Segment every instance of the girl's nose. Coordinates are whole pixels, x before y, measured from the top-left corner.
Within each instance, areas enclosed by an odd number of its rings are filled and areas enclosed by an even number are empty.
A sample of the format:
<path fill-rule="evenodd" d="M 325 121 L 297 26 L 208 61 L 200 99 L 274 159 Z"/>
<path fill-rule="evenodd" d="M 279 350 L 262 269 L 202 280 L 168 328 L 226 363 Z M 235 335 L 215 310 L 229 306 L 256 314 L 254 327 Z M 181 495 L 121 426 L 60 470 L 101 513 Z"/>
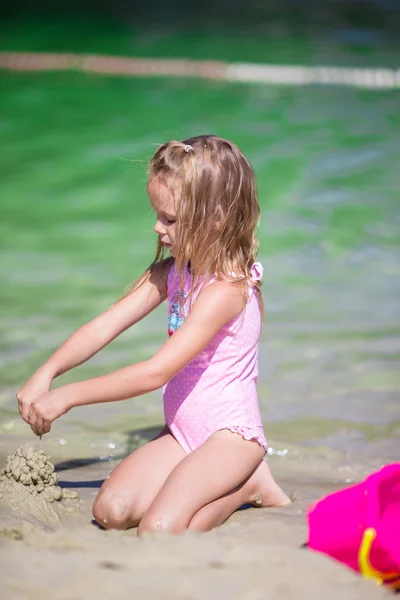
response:
<path fill-rule="evenodd" d="M 165 234 L 166 232 L 165 228 L 159 220 L 157 219 L 155 224 L 154 226 L 154 230 L 156 234 L 161 235 Z"/>

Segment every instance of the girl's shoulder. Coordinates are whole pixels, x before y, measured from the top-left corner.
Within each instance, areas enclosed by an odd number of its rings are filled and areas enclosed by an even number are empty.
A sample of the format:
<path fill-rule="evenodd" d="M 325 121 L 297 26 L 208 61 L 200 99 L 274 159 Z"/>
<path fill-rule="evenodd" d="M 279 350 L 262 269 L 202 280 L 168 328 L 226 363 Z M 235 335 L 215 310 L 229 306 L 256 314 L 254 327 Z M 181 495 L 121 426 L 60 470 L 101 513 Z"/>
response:
<path fill-rule="evenodd" d="M 263 265 L 259 262 L 254 262 L 251 268 L 249 277 L 245 278 L 243 276 L 239 276 L 233 272 L 229 272 L 222 278 L 215 277 L 210 280 L 210 283 L 217 281 L 223 282 L 232 288 L 245 290 L 247 287 L 246 295 L 250 298 L 255 290 L 260 291 L 260 287 L 263 277 Z"/>
<path fill-rule="evenodd" d="M 220 322 L 221 327 L 225 327 L 226 324 L 240 315 L 246 306 L 246 300 L 241 289 L 237 286 L 225 281 L 214 279 L 200 291 L 194 303 L 200 309 L 207 312 L 214 321 Z"/>

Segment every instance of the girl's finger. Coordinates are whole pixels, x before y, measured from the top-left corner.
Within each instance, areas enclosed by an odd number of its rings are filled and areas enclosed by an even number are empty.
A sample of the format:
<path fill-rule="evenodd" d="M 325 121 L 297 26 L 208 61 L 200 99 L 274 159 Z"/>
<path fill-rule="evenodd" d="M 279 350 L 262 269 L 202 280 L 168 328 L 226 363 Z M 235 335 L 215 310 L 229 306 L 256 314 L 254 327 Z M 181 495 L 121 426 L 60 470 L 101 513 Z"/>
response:
<path fill-rule="evenodd" d="M 29 411 L 30 407 L 22 407 L 20 411 L 20 414 L 22 418 L 25 422 L 29 424 Z"/>
<path fill-rule="evenodd" d="M 28 422 L 33 432 L 36 434 L 37 430 L 37 419 L 38 417 L 32 405 L 31 405 L 28 417 Z"/>
<path fill-rule="evenodd" d="M 42 417 L 38 415 L 35 422 L 35 433 L 40 436 L 43 435 L 43 419 Z"/>
<path fill-rule="evenodd" d="M 43 420 L 43 434 L 48 433 L 50 431 L 51 427 L 51 422 L 47 420 Z"/>
<path fill-rule="evenodd" d="M 27 411 L 28 413 L 27 417 L 27 421 L 30 425 L 31 424 L 31 420 L 34 419 L 34 411 L 33 404 L 30 404 Z"/>

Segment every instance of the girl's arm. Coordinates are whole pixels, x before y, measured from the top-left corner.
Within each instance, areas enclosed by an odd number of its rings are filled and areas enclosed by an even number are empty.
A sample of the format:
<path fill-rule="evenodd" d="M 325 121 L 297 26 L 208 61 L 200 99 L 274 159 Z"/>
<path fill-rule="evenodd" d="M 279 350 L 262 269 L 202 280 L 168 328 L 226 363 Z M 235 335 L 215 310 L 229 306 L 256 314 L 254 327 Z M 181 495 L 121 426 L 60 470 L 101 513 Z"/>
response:
<path fill-rule="evenodd" d="M 150 392 L 163 386 L 199 354 L 209 343 L 223 326 L 229 322 L 243 310 L 244 302 L 241 290 L 225 282 L 214 282 L 200 293 L 189 315 L 182 326 L 174 333 L 151 359 L 90 380 L 70 384 L 50 392 L 32 404 L 29 419 L 32 430 L 40 434 L 49 431 L 51 423 L 56 418 L 76 406 L 127 399 Z"/>
<path fill-rule="evenodd" d="M 54 378 L 85 362 L 124 331 L 142 319 L 159 305 L 167 296 L 167 279 L 169 270 L 171 266 L 171 259 L 165 259 L 150 271 L 143 284 L 123 298 L 97 317 L 85 324 L 72 334 L 46 362 L 43 367 Z"/>
<path fill-rule="evenodd" d="M 165 259 L 150 269 L 143 283 L 134 288 L 134 293 L 129 294 L 100 315 L 82 326 L 71 335 L 17 392 L 17 398 L 21 415 L 26 421 L 30 404 L 40 396 L 49 391 L 52 379 L 85 362 L 125 330 L 142 319 L 159 305 L 167 296 L 167 277 L 172 263 L 172 259 Z"/>

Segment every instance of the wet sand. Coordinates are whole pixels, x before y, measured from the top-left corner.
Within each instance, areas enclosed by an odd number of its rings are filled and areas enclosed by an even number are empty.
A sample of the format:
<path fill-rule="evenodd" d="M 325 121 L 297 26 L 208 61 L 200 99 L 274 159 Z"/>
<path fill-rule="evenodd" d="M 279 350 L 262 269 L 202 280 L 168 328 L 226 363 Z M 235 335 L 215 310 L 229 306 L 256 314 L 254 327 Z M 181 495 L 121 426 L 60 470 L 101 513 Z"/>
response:
<path fill-rule="evenodd" d="M 79 491 L 79 500 L 64 500 L 36 510 L 20 496 L 11 507 L 0 500 L 0 542 L 2 597 L 8 600 L 25 598 L 35 600 L 51 594 L 52 600 L 80 599 L 94 597 L 102 599 L 126 599 L 132 592 L 151 599 L 215 599 L 226 598 L 253 600 L 269 598 L 290 599 L 338 598 L 349 600 L 383 598 L 386 592 L 326 557 L 301 548 L 307 538 L 305 511 L 308 504 L 319 496 L 345 485 L 345 480 L 363 478 L 365 465 L 353 465 L 343 470 L 343 464 L 329 461 L 329 478 L 327 474 L 328 463 L 312 457 L 307 459 L 270 457 L 270 464 L 279 481 L 294 500 L 291 506 L 278 509 L 263 509 L 249 508 L 237 512 L 223 526 L 208 533 L 189 533 L 178 536 L 161 534 L 143 539 L 137 538 L 135 529 L 125 532 L 103 531 L 92 522 L 91 505 L 102 482 L 115 464 L 98 460 L 55 461 L 61 487 Z"/>

